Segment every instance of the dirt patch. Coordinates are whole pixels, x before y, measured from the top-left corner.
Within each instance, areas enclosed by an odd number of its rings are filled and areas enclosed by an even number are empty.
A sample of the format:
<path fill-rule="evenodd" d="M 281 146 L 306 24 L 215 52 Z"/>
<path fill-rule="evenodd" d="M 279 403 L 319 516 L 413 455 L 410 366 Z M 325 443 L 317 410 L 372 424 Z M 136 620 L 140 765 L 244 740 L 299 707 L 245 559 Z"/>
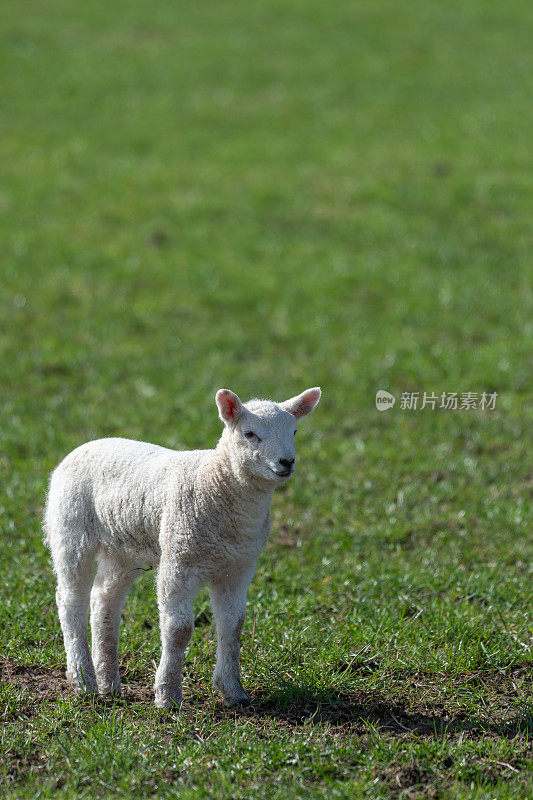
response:
<path fill-rule="evenodd" d="M 368 722 L 377 725 L 385 733 L 396 736 L 414 736 L 426 738 L 455 737 L 478 739 L 494 736 L 511 739 L 521 733 L 532 734 L 532 721 L 526 710 L 519 712 L 520 702 L 531 696 L 532 681 L 527 667 L 517 665 L 504 674 L 484 671 L 456 674 L 452 678 L 459 692 L 470 684 L 483 689 L 484 707 L 476 714 L 467 711 L 458 694 L 442 699 L 442 684 L 446 677 L 411 671 L 402 671 L 390 676 L 389 691 L 355 690 L 351 692 L 291 685 L 267 694 L 253 691 L 251 706 L 227 710 L 218 699 L 213 707 L 213 698 L 208 687 L 202 687 L 197 696 L 191 697 L 191 685 L 185 687 L 185 715 L 189 705 L 209 707 L 209 712 L 219 719 L 229 713 L 256 720 L 274 719 L 283 726 L 294 728 L 311 722 L 327 724 L 341 731 L 364 734 L 368 732 Z M 10 716 L 20 718 L 38 714 L 40 703 L 73 695 L 73 690 L 66 681 L 64 666 L 47 668 L 37 665 L 22 665 L 5 659 L 0 663 L 2 682 L 21 691 L 21 703 Z M 133 681 L 126 668 L 122 676 L 123 698 L 88 698 L 87 702 L 131 705 L 140 704 L 153 706 L 153 674 L 136 672 Z M 363 672 L 376 670 L 377 664 L 371 662 L 364 665 Z M 529 747 L 533 749 L 533 736 Z"/>
<path fill-rule="evenodd" d="M 9 660 L 0 660 L 0 666 L 1 682 L 16 687 L 22 691 L 26 692 L 34 698 L 39 700 L 56 699 L 59 695 L 68 693 L 68 685 L 65 678 L 65 671 L 63 667 L 59 666 L 48 668 L 37 665 L 26 665 L 13 662 Z"/>
<path fill-rule="evenodd" d="M 299 547 L 302 541 L 303 533 L 302 529 L 298 526 L 290 526 L 283 524 L 281 524 L 273 531 L 267 542 L 266 547 L 267 550 L 283 548 L 281 549 L 290 549 Z"/>
<path fill-rule="evenodd" d="M 525 798 L 527 790 L 527 778 L 523 775 L 532 751 L 525 746 L 517 749 L 517 755 L 508 761 L 502 761 L 476 756 L 472 756 L 464 774 L 458 777 L 454 757 L 448 756 L 444 759 L 434 761 L 431 766 L 412 763 L 408 765 L 397 762 L 393 762 L 376 776 L 387 786 L 387 795 L 394 800 L 398 798 L 405 800 L 438 800 L 438 798 L 454 796 L 454 786 L 462 785 L 462 790 L 474 780 L 478 785 L 480 781 L 489 787 L 522 773 L 520 784 L 523 788 Z"/>
<path fill-rule="evenodd" d="M 431 686 L 437 691 L 449 676 L 405 670 L 390 673 L 386 689 L 343 691 L 288 685 L 272 692 L 252 692 L 251 706 L 226 709 L 218 698 L 215 703 L 209 686 L 196 683 L 192 674 L 187 681 L 184 704 L 179 716 L 194 730 L 199 709 L 214 722 L 225 720 L 231 715 L 252 722 L 256 735 L 266 739 L 272 736 L 272 720 L 277 727 L 295 733 L 304 726 L 324 726 L 323 735 L 340 742 L 354 735 L 372 747 L 369 723 L 383 735 L 404 743 L 395 761 L 376 768 L 373 774 L 392 800 L 433 800 L 453 794 L 454 785 L 481 781 L 489 786 L 510 778 L 524 780 L 524 769 L 533 756 L 533 726 L 525 703 L 532 679 L 526 667 L 516 665 L 505 673 L 481 671 L 453 675 L 456 694 L 444 702 L 432 695 Z M 37 665 L 24 665 L 5 660 L 0 662 L 2 683 L 21 693 L 15 709 L 4 711 L 4 720 L 20 721 L 42 714 L 42 704 L 73 695 L 62 666 L 48 668 Z M 141 709 L 153 709 L 153 675 L 150 671 L 130 673 L 126 666 L 123 671 L 123 694 L 121 698 L 95 697 L 79 698 L 90 713 L 106 714 L 120 706 L 144 725 Z M 410 755 L 410 741 L 443 739 L 459 746 L 464 740 L 489 742 L 501 738 L 513 740 L 512 759 L 497 761 L 487 756 L 485 747 L 472 749 L 456 764 L 453 753 L 427 764 Z M 46 747 L 29 752 L 6 751 L 9 779 L 18 781 L 29 770 L 45 770 L 47 762 L 43 755 Z M 470 685 L 483 692 L 483 707 L 473 713 L 461 704 L 461 692 Z M 158 735 L 169 739 L 175 736 L 176 712 L 156 712 L 161 715 Z M 350 773 L 361 771 L 360 763 L 347 761 L 331 768 L 329 777 L 341 781 Z M 355 674 L 373 673 L 380 666 L 371 658 L 363 664 L 353 665 Z M 524 699 L 524 712 L 517 711 L 517 699 Z M 317 780 L 323 780 L 323 767 Z M 172 781 L 180 776 L 172 772 Z"/>
<path fill-rule="evenodd" d="M 40 703 L 47 701 L 53 701 L 62 697 L 73 696 L 73 689 L 67 681 L 65 674 L 65 667 L 61 666 L 49 667 L 33 664 L 22 665 L 8 660 L 0 660 L 1 683 L 13 687 L 21 692 L 22 702 L 16 712 L 15 717 L 33 716 L 38 713 Z M 148 677 L 145 683 L 123 683 L 124 701 L 130 703 L 141 702 L 153 702 L 152 680 Z M 117 702 L 112 699 L 101 698 L 102 702 Z"/>
<path fill-rule="evenodd" d="M 389 797 L 394 798 L 401 797 L 406 799 L 417 798 L 426 798 L 429 800 L 437 800 L 441 795 L 445 787 L 449 786 L 449 780 L 445 779 L 437 782 L 423 770 L 416 766 L 400 767 L 392 767 L 383 773 L 379 777 L 387 784 Z"/>
<path fill-rule="evenodd" d="M 315 723 L 327 723 L 334 727 L 364 734 L 368 732 L 368 723 L 378 726 L 382 732 L 397 736 L 416 736 L 420 738 L 432 739 L 446 737 L 450 739 L 458 738 L 483 739 L 493 736 L 511 739 L 523 732 L 530 732 L 532 728 L 531 721 L 526 714 L 509 712 L 505 720 L 495 721 L 489 708 L 484 714 L 449 713 L 439 705 L 433 706 L 426 701 L 417 705 L 406 699 L 395 701 L 378 693 L 361 691 L 350 693 L 329 691 L 307 696 L 295 689 L 291 692 L 264 698 L 254 696 L 252 705 L 234 712 L 247 717 L 270 717 L 290 727 L 300 726 L 311 721 Z M 533 754 L 533 742 L 530 750 Z"/>

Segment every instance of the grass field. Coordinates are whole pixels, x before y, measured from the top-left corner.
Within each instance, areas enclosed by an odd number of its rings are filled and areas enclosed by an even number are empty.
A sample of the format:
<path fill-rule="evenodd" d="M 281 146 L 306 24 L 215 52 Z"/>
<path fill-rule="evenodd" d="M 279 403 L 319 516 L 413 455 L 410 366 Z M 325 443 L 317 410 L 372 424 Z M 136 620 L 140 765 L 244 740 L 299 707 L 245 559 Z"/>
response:
<path fill-rule="evenodd" d="M 528 0 L 375 1 L 265 0 L 203 3 L 4 0 L 2 14 L 0 133 L 0 519 L 1 793 L 3 798 L 373 798 L 533 798 L 531 450 L 532 301 L 531 264 L 533 86 L 532 17 Z M 160 646 L 152 572 L 140 579 L 124 608 L 121 659 L 127 694 L 116 702 L 77 699 L 67 691 L 51 569 L 39 522 L 50 470 L 68 451 L 87 439 L 116 434 L 178 448 L 211 447 L 220 431 L 213 393 L 226 385 L 245 399 L 257 395 L 283 399 L 318 383 L 325 394 L 315 414 L 299 426 L 297 475 L 273 500 L 273 531 L 250 590 L 242 653 L 244 681 L 255 702 L 241 713 L 226 712 L 210 687 L 215 637 L 206 592 L 197 598 L 195 632 L 187 658 L 182 711 L 172 717 L 153 709 L 151 687 Z M 497 392 L 495 410 L 401 409 L 401 392 Z M 378 388 L 396 394 L 396 407 L 380 413 L 373 402 Z"/>

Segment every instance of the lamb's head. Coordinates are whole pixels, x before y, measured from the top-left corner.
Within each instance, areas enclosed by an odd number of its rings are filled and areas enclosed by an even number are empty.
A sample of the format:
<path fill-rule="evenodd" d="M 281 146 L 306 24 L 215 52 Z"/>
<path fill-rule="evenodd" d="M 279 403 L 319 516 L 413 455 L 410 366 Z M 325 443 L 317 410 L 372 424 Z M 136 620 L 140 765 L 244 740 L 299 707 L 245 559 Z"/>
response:
<path fill-rule="evenodd" d="M 306 390 L 301 394 L 281 403 L 255 399 L 243 404 L 235 393 L 227 389 L 222 389 L 217 392 L 216 399 L 220 417 L 225 425 L 222 441 L 230 448 L 231 457 L 239 466 L 245 472 L 274 484 L 280 483 L 288 479 L 294 473 L 295 457 L 295 435 L 297 431 L 297 420 L 311 412 L 318 403 L 321 393 L 320 388 L 316 387 Z"/>

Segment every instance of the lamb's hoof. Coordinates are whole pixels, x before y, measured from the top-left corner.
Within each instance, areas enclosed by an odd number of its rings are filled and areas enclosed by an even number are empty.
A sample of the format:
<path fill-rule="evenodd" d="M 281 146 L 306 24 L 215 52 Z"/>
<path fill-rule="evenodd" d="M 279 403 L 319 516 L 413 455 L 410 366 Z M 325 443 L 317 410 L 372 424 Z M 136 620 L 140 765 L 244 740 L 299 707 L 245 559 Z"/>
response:
<path fill-rule="evenodd" d="M 98 687 L 96 683 L 80 683 L 76 680 L 67 677 L 67 682 L 70 687 L 78 697 L 84 697 L 89 696 L 98 695 L 99 693 Z"/>
<path fill-rule="evenodd" d="M 85 685 L 81 687 L 77 685 L 71 685 L 76 696 L 80 698 L 88 698 L 95 697 L 99 696 L 99 692 L 97 687 L 89 687 Z"/>
<path fill-rule="evenodd" d="M 97 681 L 99 692 L 102 696 L 108 697 L 112 696 L 119 697 L 122 695 L 121 679 L 118 672 L 113 675 L 107 674 L 102 670 L 99 675 L 97 671 Z"/>
<path fill-rule="evenodd" d="M 88 695 L 97 695 L 99 692 L 97 682 L 94 676 L 89 675 L 87 679 L 81 669 L 79 671 L 71 669 L 67 669 L 66 674 L 67 683 L 75 693 L 77 695 L 81 697 Z"/>
<path fill-rule="evenodd" d="M 251 700 L 246 696 L 235 700 L 224 701 L 226 708 L 231 709 L 237 710 L 241 708 L 245 708 L 251 705 Z"/>
<path fill-rule="evenodd" d="M 163 710 L 172 711 L 178 711 L 181 707 L 183 701 L 181 696 L 171 696 L 166 694 L 160 693 L 159 694 L 156 689 L 155 698 L 155 703 L 156 707 Z"/>
<path fill-rule="evenodd" d="M 105 697 L 109 698 L 114 697 L 118 698 L 122 696 L 122 690 L 121 685 L 115 686 L 102 686 L 100 689 L 100 694 Z"/>

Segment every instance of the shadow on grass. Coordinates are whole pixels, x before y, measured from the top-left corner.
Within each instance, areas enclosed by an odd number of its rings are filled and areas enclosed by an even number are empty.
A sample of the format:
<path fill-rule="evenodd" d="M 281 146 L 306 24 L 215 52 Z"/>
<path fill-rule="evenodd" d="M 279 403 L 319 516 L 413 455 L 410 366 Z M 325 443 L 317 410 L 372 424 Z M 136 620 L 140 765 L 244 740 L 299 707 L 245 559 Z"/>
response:
<path fill-rule="evenodd" d="M 191 709 L 201 710 L 217 719 L 225 718 L 229 715 L 258 720 L 273 719 L 286 726 L 294 728 L 310 724 L 327 724 L 368 735 L 369 725 L 378 728 L 380 732 L 395 736 L 422 736 L 428 738 L 457 737 L 461 734 L 472 739 L 495 737 L 510 739 L 525 733 L 529 741 L 533 741 L 533 710 L 523 697 L 524 712 L 516 713 L 516 698 L 512 704 L 503 691 L 490 702 L 489 692 L 485 695 L 483 713 L 473 714 L 459 709 L 447 712 L 442 703 L 425 695 L 419 698 L 392 699 L 375 691 L 356 690 L 347 692 L 332 688 L 320 689 L 312 685 L 287 684 L 269 693 L 253 695 L 251 706 L 226 709 L 205 686 L 200 697 L 186 698 L 180 713 L 186 716 Z M 5 660 L 0 662 L 3 685 L 16 692 L 23 691 L 24 703 L 14 705 L 13 716 L 30 716 L 39 713 L 40 704 L 74 695 L 64 677 L 64 668 L 59 666 L 48 668 L 37 665 L 23 665 Z M 133 683 L 126 678 L 123 684 L 124 694 L 119 698 L 88 696 L 77 700 L 104 715 L 119 707 L 128 707 L 130 712 L 153 709 L 152 675 L 136 676 Z"/>
<path fill-rule="evenodd" d="M 408 734 L 436 738 L 464 734 L 472 738 L 483 738 L 494 736 L 511 739 L 522 733 L 533 734 L 533 716 L 530 709 L 502 721 L 491 720 L 489 708 L 485 718 L 460 712 L 456 714 L 447 714 L 440 708 L 433 710 L 429 707 L 419 708 L 413 702 L 408 706 L 372 692 L 357 691 L 352 694 L 332 689 L 320 690 L 312 686 L 287 685 L 279 690 L 264 696 L 255 696 L 251 706 L 229 710 L 242 717 L 275 719 L 289 726 L 296 726 L 312 722 L 368 730 L 368 723 L 391 734 L 404 735 Z"/>

